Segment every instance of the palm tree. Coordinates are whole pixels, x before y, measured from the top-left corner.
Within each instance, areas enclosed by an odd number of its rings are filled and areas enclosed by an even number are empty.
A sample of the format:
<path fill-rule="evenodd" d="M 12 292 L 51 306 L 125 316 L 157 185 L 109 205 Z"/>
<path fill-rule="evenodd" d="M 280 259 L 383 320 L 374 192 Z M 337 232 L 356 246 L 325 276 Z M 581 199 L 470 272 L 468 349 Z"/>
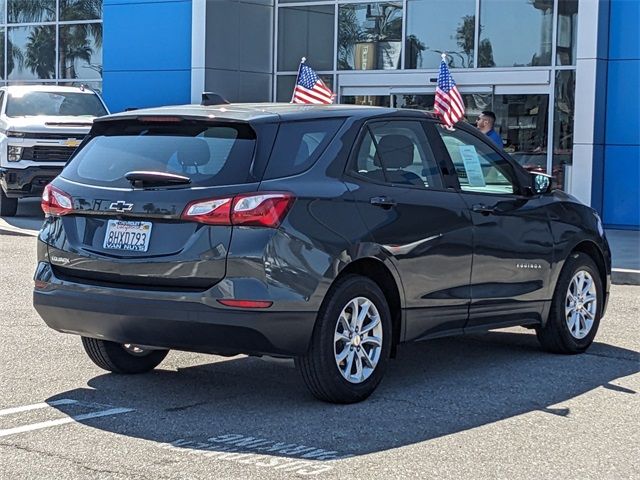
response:
<path fill-rule="evenodd" d="M 29 36 L 26 46 L 26 53 L 24 61 L 24 65 L 28 68 L 41 79 L 47 79 L 54 78 L 55 74 L 55 27 L 49 26 L 35 26 Z"/>
<path fill-rule="evenodd" d="M 91 46 L 91 38 L 96 47 L 101 48 L 102 44 L 102 23 L 82 23 L 76 25 L 60 27 L 60 76 L 64 78 L 77 78 L 75 67 L 75 60 L 82 60 L 89 64 L 94 51 Z M 55 74 L 55 58 L 53 58 L 54 69 L 51 71 L 51 60 L 55 55 L 55 33 L 53 39 L 53 43 L 47 45 L 45 41 L 48 37 L 42 29 L 48 27 L 31 27 L 35 28 L 30 35 L 24 53 L 18 48 L 12 49 L 7 60 L 12 64 L 17 63 L 21 69 L 24 64 L 40 78 L 52 78 Z M 27 23 L 55 20 L 56 16 L 56 0 L 14 0 L 9 4 L 8 17 L 11 21 Z M 103 0 L 59 0 L 60 8 L 60 20 L 69 21 L 93 20 L 102 18 Z M 101 74 L 101 67 L 92 67 Z"/>
<path fill-rule="evenodd" d="M 82 60 L 88 64 L 91 62 L 91 58 L 94 53 L 87 35 L 86 29 L 79 28 L 80 24 L 79 25 L 65 26 L 60 28 L 60 64 L 59 77 L 73 79 L 78 78 L 76 70 L 76 60 Z"/>

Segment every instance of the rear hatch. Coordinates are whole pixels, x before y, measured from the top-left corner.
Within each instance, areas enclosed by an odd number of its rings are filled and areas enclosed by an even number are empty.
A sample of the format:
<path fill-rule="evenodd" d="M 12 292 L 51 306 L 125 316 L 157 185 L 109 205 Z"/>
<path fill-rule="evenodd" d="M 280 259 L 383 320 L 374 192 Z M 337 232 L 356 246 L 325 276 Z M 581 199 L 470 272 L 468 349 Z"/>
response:
<path fill-rule="evenodd" d="M 232 228 L 229 222 L 206 218 L 207 210 L 217 206 L 216 199 L 228 199 L 242 193 L 257 191 L 261 173 L 256 170 L 255 160 L 258 144 L 256 131 L 246 122 L 222 121 L 206 121 L 166 116 L 140 117 L 96 122 L 87 141 L 45 193 L 43 203 L 49 211 L 45 231 L 48 235 L 49 256 L 55 274 L 62 279 L 126 288 L 205 290 L 224 278 L 227 251 L 231 240 Z M 204 222 L 196 214 L 205 212 Z M 221 203 L 220 212 L 228 207 Z M 194 214 L 185 219 L 185 212 Z"/>

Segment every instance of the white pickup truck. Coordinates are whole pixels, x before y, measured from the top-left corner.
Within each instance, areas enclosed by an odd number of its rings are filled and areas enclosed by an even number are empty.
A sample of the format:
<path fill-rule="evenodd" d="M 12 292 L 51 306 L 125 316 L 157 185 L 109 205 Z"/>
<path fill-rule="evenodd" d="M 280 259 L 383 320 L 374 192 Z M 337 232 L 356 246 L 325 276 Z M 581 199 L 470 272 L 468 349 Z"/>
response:
<path fill-rule="evenodd" d="M 15 216 L 18 198 L 40 196 L 45 185 L 58 175 L 70 157 L 89 131 L 95 118 L 109 113 L 105 104 L 98 94 L 89 88 L 39 85 L 28 86 L 8 86 L 0 88 L 0 216 Z"/>

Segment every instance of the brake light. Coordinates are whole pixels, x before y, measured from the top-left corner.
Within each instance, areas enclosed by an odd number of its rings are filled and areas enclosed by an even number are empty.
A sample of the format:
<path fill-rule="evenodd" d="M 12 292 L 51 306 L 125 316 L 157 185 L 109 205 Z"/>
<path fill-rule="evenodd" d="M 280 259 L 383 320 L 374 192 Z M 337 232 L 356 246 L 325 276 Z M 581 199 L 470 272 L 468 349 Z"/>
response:
<path fill-rule="evenodd" d="M 284 192 L 262 192 L 258 193 L 242 194 L 232 197 L 196 201 L 188 204 L 182 215 L 182 219 L 202 223 L 214 225 L 260 226 L 271 228 L 278 227 L 286 215 L 292 204 L 294 199 L 292 194 Z"/>
<path fill-rule="evenodd" d="M 49 184 L 44 189 L 42 196 L 41 205 L 42 210 L 47 216 L 51 215 L 58 216 L 64 215 L 73 212 L 73 205 L 71 196 L 70 196 L 61 190 Z"/>

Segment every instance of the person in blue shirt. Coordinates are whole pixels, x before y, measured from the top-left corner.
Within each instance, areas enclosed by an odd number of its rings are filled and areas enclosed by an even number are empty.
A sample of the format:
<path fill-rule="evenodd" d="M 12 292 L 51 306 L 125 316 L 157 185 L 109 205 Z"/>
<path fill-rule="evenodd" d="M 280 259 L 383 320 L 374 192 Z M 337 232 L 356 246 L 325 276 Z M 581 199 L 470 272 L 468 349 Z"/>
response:
<path fill-rule="evenodd" d="M 496 118 L 495 114 L 491 111 L 483 111 L 478 117 L 476 121 L 476 125 L 478 129 L 489 137 L 501 149 L 503 148 L 503 144 L 502 139 L 498 133 L 494 129 Z"/>

